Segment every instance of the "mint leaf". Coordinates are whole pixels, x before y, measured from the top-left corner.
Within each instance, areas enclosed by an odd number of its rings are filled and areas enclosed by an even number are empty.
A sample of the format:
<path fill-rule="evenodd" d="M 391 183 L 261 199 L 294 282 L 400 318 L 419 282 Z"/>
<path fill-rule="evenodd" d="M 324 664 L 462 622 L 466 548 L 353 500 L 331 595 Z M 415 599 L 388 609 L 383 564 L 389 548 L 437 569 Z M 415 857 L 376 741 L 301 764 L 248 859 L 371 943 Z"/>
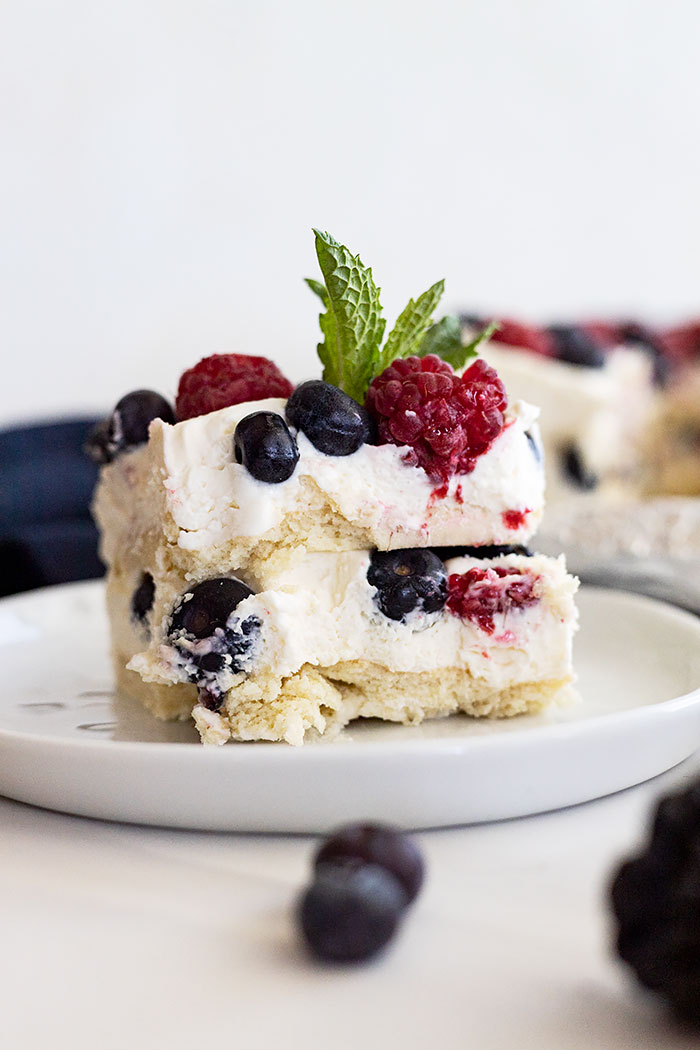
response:
<path fill-rule="evenodd" d="M 379 360 L 379 348 L 384 334 L 385 322 L 381 315 L 379 292 L 372 277 L 371 269 L 365 267 L 358 256 L 354 256 L 327 233 L 314 230 L 317 255 L 325 283 L 326 301 L 317 282 L 310 283 L 310 287 L 323 299 L 326 310 L 319 318 L 324 339 L 318 346 L 318 353 L 323 365 L 323 379 L 343 390 L 358 401 L 362 402 Z"/>
<path fill-rule="evenodd" d="M 308 286 L 323 302 L 327 309 L 329 303 L 328 294 L 324 284 L 312 278 L 304 278 L 305 282 Z"/>
<path fill-rule="evenodd" d="M 482 344 L 487 341 L 498 328 L 498 324 L 493 322 L 488 325 L 468 344 L 463 344 L 462 339 L 461 325 L 457 316 L 449 315 L 444 317 L 436 324 L 429 328 L 418 349 L 418 355 L 423 357 L 429 354 L 435 354 L 448 363 L 457 371 L 463 368 L 468 360 L 477 355 Z"/>
<path fill-rule="evenodd" d="M 444 291 L 444 280 L 440 280 L 432 286 L 415 301 L 411 298 L 408 304 L 397 320 L 382 349 L 377 367 L 377 373 L 381 372 L 397 358 L 404 358 L 416 353 L 432 322 L 432 315 Z"/>

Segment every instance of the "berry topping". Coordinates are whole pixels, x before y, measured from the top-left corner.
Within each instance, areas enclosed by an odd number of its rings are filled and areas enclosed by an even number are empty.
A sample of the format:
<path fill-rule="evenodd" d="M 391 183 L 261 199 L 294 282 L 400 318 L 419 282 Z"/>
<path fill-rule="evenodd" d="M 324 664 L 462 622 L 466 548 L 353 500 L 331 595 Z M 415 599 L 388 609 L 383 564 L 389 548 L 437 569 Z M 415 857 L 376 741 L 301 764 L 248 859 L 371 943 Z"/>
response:
<path fill-rule="evenodd" d="M 241 601 L 251 596 L 253 592 L 236 578 L 215 578 L 198 583 L 182 595 L 172 614 L 168 635 L 183 660 L 183 668 L 189 681 L 201 683 L 205 694 L 203 701 L 211 708 L 220 705 L 223 695 L 216 681 L 216 675 L 222 671 L 237 673 L 243 670 L 248 661 L 260 627 L 258 617 L 250 616 L 242 621 L 232 615 Z"/>
<path fill-rule="evenodd" d="M 491 337 L 493 342 L 505 344 L 517 348 L 526 349 L 544 356 L 553 356 L 555 352 L 555 345 L 551 333 L 545 329 L 511 320 L 498 320 L 498 328 Z"/>
<path fill-rule="evenodd" d="M 375 956 L 390 940 L 397 929 L 406 907 L 406 894 L 396 877 L 380 865 L 360 862 L 355 863 L 325 864 L 317 873 L 314 881 L 300 899 L 298 915 L 303 935 L 310 950 L 319 960 L 337 962 L 359 962 Z"/>
<path fill-rule="evenodd" d="M 612 887 L 612 904 L 618 926 L 617 948 L 621 958 L 633 968 L 641 982 L 664 998 L 681 1019 L 700 1027 L 700 779 L 696 779 L 687 789 L 665 796 L 658 805 L 648 843 L 643 851 L 623 864 L 615 876 Z"/>
<path fill-rule="evenodd" d="M 403 623 L 412 612 L 435 613 L 443 609 L 447 595 L 447 579 L 445 567 L 440 558 L 429 549 L 413 548 L 386 552 L 373 551 L 367 575 L 368 583 L 377 589 L 375 600 L 382 613 L 389 618 Z"/>
<path fill-rule="evenodd" d="M 140 582 L 133 595 L 131 604 L 132 618 L 144 624 L 147 616 L 153 605 L 155 593 L 155 586 L 153 577 L 149 572 L 143 572 Z"/>
<path fill-rule="evenodd" d="M 412 451 L 406 458 L 407 462 L 423 467 L 431 480 L 444 482 L 456 473 L 468 473 L 475 468 L 477 457 L 483 454 L 503 429 L 507 400 L 504 388 L 495 370 L 479 357 L 459 378 L 448 363 L 431 354 L 422 358 L 412 357 L 396 360 L 371 383 L 367 397 L 368 410 L 378 420 L 379 442 L 410 446 Z"/>
<path fill-rule="evenodd" d="M 90 435 L 86 444 L 86 452 L 95 462 L 102 463 L 111 462 L 117 455 L 147 442 L 150 423 L 158 417 L 168 423 L 175 423 L 175 418 L 173 409 L 167 400 L 154 391 L 142 389 L 131 392 L 120 399 L 108 420 L 98 423 Z"/>
<path fill-rule="evenodd" d="M 177 419 L 183 420 L 206 414 L 232 405 L 274 397 L 285 398 L 292 392 L 293 386 L 283 375 L 274 363 L 266 358 L 239 354 L 215 354 L 204 359 L 181 375 L 176 402 Z"/>
<path fill-rule="evenodd" d="M 351 824 L 341 828 L 322 843 L 315 856 L 314 865 L 317 872 L 326 864 L 350 861 L 357 861 L 378 865 L 391 873 L 402 885 L 409 903 L 415 899 L 421 887 L 424 876 L 424 863 L 420 852 L 414 841 L 397 828 L 388 825 L 365 823 Z"/>
<path fill-rule="evenodd" d="M 605 363 L 605 356 L 599 345 L 585 328 L 573 325 L 559 325 L 550 327 L 549 331 L 552 337 L 556 356 L 558 360 L 575 365 L 593 368 L 601 368 Z"/>
<path fill-rule="evenodd" d="M 253 477 L 260 481 L 268 483 L 281 483 L 292 476 L 299 458 L 299 453 L 295 439 L 290 432 L 284 419 L 278 413 L 261 411 L 248 415 L 238 423 L 234 435 L 234 455 L 237 463 L 242 463 Z"/>
<path fill-rule="evenodd" d="M 492 567 L 471 569 L 462 574 L 449 575 L 447 607 L 454 615 L 473 621 L 488 634 L 495 632 L 495 616 L 505 617 L 512 611 L 534 605 L 539 599 L 534 592 L 536 577 L 517 569 L 498 565 Z"/>
<path fill-rule="evenodd" d="M 561 449 L 561 463 L 565 475 L 574 485 L 583 490 L 590 491 L 596 488 L 598 484 L 598 476 L 586 466 L 582 453 L 576 444 L 572 442 Z"/>
<path fill-rule="evenodd" d="M 328 383 L 318 380 L 312 380 L 303 383 L 294 390 L 287 403 L 286 414 L 289 423 L 303 432 L 316 449 L 328 455 L 345 456 L 352 454 L 363 444 L 372 441 L 372 422 L 366 410 L 347 394 Z"/>

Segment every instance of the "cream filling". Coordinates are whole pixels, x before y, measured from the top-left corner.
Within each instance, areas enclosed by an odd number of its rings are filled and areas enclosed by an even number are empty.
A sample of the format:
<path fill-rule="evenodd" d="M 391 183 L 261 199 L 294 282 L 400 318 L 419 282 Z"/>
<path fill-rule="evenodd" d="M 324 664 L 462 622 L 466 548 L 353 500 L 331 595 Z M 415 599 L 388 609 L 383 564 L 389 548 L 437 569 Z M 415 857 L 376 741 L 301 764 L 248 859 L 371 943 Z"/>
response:
<path fill-rule="evenodd" d="M 519 682 L 563 678 L 571 674 L 571 645 L 577 618 L 573 598 L 578 582 L 566 574 L 564 559 L 510 555 L 488 562 L 470 558 L 452 559 L 445 564 L 449 575 L 496 564 L 536 576 L 535 593 L 540 600 L 531 606 L 516 608 L 494 620 L 494 633 L 488 633 L 475 622 L 458 617 L 445 608 L 438 616 L 414 613 L 404 625 L 385 617 L 376 606 L 374 589 L 367 581 L 369 552 L 360 551 L 337 554 L 310 554 L 286 569 L 271 571 L 264 589 L 240 603 L 228 624 L 254 616 L 261 622 L 258 642 L 246 666 L 252 677 L 270 675 L 286 679 L 306 664 L 326 669 L 344 661 L 365 660 L 395 672 L 418 672 L 460 668 L 500 689 Z M 183 680 L 182 663 L 166 637 L 168 616 L 163 616 L 148 650 L 134 657 L 128 665 L 146 680 L 167 684 Z M 224 672 L 217 683 L 224 692 L 246 677 Z"/>
<path fill-rule="evenodd" d="M 544 502 L 544 477 L 525 432 L 535 430 L 538 410 L 521 401 L 510 407 L 505 428 L 469 474 L 452 477 L 446 492 L 440 494 L 422 468 L 405 465 L 406 447 L 364 445 L 350 456 L 338 457 L 320 453 L 301 432 L 297 436 L 300 458 L 293 476 L 280 484 L 268 484 L 257 480 L 232 458 L 233 433 L 239 420 L 254 411 L 284 412 L 284 399 L 269 399 L 228 408 L 171 426 L 157 419 L 151 427 L 151 452 L 159 466 L 165 493 L 165 508 L 180 547 L 194 551 L 221 545 L 240 537 L 261 536 L 278 526 L 303 500 L 302 481 L 309 478 L 351 525 L 370 530 L 378 545 L 391 546 L 392 535 L 409 533 L 429 535 L 433 516 L 449 514 L 458 524 L 456 542 L 471 542 L 463 536 L 471 522 L 475 542 L 516 542 L 526 540 L 537 528 Z M 523 521 L 516 526 L 503 524 L 505 511 L 523 511 Z"/>

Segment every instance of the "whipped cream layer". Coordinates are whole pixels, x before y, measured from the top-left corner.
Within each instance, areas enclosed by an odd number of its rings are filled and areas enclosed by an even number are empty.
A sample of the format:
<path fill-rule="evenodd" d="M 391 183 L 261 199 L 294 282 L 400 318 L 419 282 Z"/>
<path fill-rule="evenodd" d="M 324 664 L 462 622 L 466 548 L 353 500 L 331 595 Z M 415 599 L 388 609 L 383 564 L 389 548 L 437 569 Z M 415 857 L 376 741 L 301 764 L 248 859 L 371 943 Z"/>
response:
<path fill-rule="evenodd" d="M 405 464 L 406 447 L 363 445 L 349 457 L 330 456 L 318 451 L 302 433 L 296 434 L 300 457 L 292 477 L 278 485 L 258 481 L 233 457 L 233 436 L 237 423 L 252 412 L 271 411 L 284 415 L 285 400 L 269 399 L 234 406 L 173 425 L 154 420 L 148 445 L 118 458 L 104 469 L 94 508 L 103 532 L 103 553 L 109 563 L 119 556 L 120 543 L 133 544 L 148 533 L 161 533 L 175 563 L 190 572 L 246 563 L 261 542 L 269 549 L 279 546 L 303 546 L 306 550 L 389 549 L 411 546 L 510 544 L 525 543 L 536 531 L 544 506 L 544 477 L 538 448 L 537 409 L 518 401 L 509 408 L 505 427 L 470 473 L 454 476 L 444 485 L 433 483 L 422 468 Z"/>
<path fill-rule="evenodd" d="M 486 626 L 479 618 L 459 615 L 446 606 L 440 613 L 412 613 L 404 624 L 388 618 L 378 608 L 375 588 L 368 581 L 369 552 L 311 553 L 287 565 L 266 564 L 257 576 L 247 575 L 245 582 L 257 591 L 239 604 L 227 623 L 230 628 L 252 618 L 260 625 L 258 636 L 239 673 L 221 672 L 216 685 L 233 697 L 240 683 L 288 678 L 310 665 L 333 677 L 333 667 L 361 660 L 393 673 L 419 673 L 455 669 L 499 692 L 523 682 L 570 679 L 572 639 L 577 622 L 573 598 L 578 582 L 567 574 L 563 557 L 505 555 L 488 560 L 463 557 L 449 559 L 445 564 L 449 576 L 498 567 L 502 574 L 488 585 L 505 588 L 526 578 L 532 585 L 531 599 L 521 607 L 509 607 L 493 616 Z M 171 643 L 167 633 L 171 615 L 187 585 L 174 578 L 156 581 L 156 601 L 151 619 L 151 644 L 132 658 L 127 666 L 148 682 L 171 685 L 189 680 L 181 654 Z M 135 586 L 134 578 L 124 588 Z"/>

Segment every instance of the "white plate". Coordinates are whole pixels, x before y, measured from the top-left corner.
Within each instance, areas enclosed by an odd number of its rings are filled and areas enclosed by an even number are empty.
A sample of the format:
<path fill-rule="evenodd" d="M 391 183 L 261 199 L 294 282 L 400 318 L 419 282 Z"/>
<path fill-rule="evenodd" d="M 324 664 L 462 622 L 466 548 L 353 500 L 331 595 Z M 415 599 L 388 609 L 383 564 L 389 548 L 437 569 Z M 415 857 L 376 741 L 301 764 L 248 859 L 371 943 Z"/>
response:
<path fill-rule="evenodd" d="M 283 744 L 229 744 L 221 748 L 202 748 L 189 724 L 162 724 L 112 691 L 102 584 L 80 583 L 20 595 L 0 602 L 0 653 L 3 658 L 5 688 L 0 703 L 0 794 L 47 808 L 104 819 L 199 829 L 266 831 L 323 831 L 347 819 L 384 819 L 412 828 L 443 826 L 519 816 L 580 803 L 649 779 L 683 760 L 700 745 L 700 618 L 637 595 L 584 588 L 580 595 L 581 625 L 575 653 L 581 703 L 545 715 L 481 723 L 462 716 L 408 727 L 370 722 L 354 726 L 338 739 L 293 748 Z"/>

